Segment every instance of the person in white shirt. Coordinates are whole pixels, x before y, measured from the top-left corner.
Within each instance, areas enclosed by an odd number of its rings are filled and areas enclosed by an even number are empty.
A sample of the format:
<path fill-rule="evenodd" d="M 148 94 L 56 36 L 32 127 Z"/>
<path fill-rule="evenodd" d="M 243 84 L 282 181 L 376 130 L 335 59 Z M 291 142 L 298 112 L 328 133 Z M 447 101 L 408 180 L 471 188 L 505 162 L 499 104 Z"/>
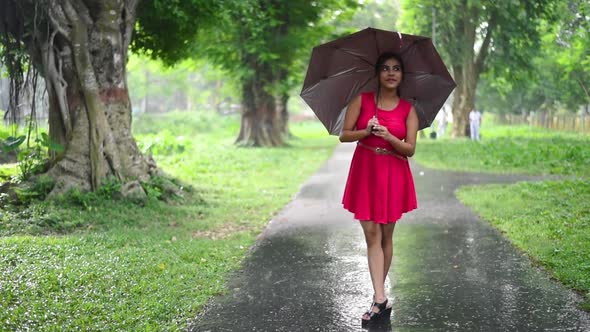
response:
<path fill-rule="evenodd" d="M 439 115 L 438 122 L 437 133 L 437 137 L 442 138 L 444 135 L 446 130 L 447 124 L 447 113 L 445 108 L 443 107 Z"/>
<path fill-rule="evenodd" d="M 474 109 L 469 113 L 470 128 L 470 132 L 471 140 L 481 141 L 480 140 L 480 128 L 482 117 L 481 113 L 478 110 Z"/>

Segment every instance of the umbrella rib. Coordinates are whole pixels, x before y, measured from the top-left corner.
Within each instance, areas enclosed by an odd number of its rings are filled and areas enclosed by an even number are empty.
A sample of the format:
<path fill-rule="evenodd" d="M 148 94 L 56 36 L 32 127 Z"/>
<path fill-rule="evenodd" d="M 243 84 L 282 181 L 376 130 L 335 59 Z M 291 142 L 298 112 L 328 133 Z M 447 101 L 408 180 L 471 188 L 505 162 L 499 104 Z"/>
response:
<path fill-rule="evenodd" d="M 330 81 L 334 79 L 340 79 L 343 77 L 356 74 L 363 73 L 360 71 L 350 69 L 352 70 L 347 70 L 330 76 L 325 78 L 323 78 L 318 82 L 314 84 L 309 86 L 301 91 L 300 95 L 302 96 L 306 94 L 308 91 L 312 91 L 316 89 L 317 86 L 323 82 Z M 375 77 L 371 76 L 368 80 L 369 81 Z M 366 85 L 366 81 L 363 85 L 364 86 Z"/>
<path fill-rule="evenodd" d="M 400 56 L 404 54 L 410 50 L 413 47 L 417 44 L 423 42 L 427 41 L 429 39 L 427 38 L 422 38 L 424 39 L 420 39 L 412 41 L 401 53 L 400 51 Z"/>
<path fill-rule="evenodd" d="M 368 78 L 361 84 L 359 89 L 358 90 L 355 95 L 358 94 L 359 91 L 363 91 L 363 90 L 374 78 L 375 77 L 372 77 Z M 352 92 L 354 91 L 349 91 L 351 92 L 347 97 L 347 105 L 352 99 Z"/>
<path fill-rule="evenodd" d="M 349 52 L 343 49 L 339 48 L 335 48 L 336 51 L 340 51 L 341 52 L 352 56 L 366 63 L 372 67 L 374 67 L 374 64 L 373 64 L 367 60 L 351 52 Z"/>

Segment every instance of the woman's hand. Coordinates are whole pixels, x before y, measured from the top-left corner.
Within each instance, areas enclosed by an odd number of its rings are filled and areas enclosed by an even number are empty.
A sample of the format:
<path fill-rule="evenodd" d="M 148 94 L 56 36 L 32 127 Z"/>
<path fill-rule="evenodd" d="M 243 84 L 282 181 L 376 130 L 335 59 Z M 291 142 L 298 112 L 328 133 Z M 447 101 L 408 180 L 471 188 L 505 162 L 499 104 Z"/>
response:
<path fill-rule="evenodd" d="M 368 122 L 366 129 L 366 130 L 369 135 L 373 133 L 376 127 L 380 125 L 379 124 L 378 120 L 374 115 Z"/>
<path fill-rule="evenodd" d="M 387 127 L 383 126 L 377 124 L 373 129 L 372 134 L 373 132 L 373 135 L 380 137 L 386 140 L 386 141 L 390 141 L 392 140 L 394 136 L 388 131 Z"/>

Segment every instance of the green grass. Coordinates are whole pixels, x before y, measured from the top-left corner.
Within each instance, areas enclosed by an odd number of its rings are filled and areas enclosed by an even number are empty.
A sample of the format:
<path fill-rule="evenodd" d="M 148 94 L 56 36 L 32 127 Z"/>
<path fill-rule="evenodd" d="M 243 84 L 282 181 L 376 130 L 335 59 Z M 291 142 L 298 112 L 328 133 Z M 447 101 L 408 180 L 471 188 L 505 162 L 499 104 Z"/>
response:
<path fill-rule="evenodd" d="M 2 182 L 17 174 L 18 170 L 17 168 L 17 164 L 0 164 L 0 182 Z"/>
<path fill-rule="evenodd" d="M 507 126 L 486 127 L 482 133 L 482 142 L 473 142 L 464 138 L 435 140 L 423 139 L 418 142 L 415 158 L 420 163 L 428 167 L 451 170 L 506 173 L 541 174 L 554 174 L 584 176 L 590 176 L 590 136 L 580 134 L 553 132 L 541 129 L 524 126 L 511 127 Z"/>
<path fill-rule="evenodd" d="M 515 245 L 523 250 L 534 260 L 549 270 L 555 278 L 572 288 L 578 290 L 586 295 L 587 303 L 583 305 L 586 310 L 590 308 L 590 182 L 586 180 L 566 181 L 547 181 L 535 183 L 527 183 L 523 182 L 511 185 L 493 185 L 462 187 L 457 193 L 459 199 L 471 207 L 481 216 L 505 234 Z"/>
<path fill-rule="evenodd" d="M 152 151 L 157 162 L 166 172 L 191 185 L 193 189 L 181 200 L 165 203 L 151 197 L 143 207 L 126 201 L 107 199 L 110 188 L 93 195 L 74 194 L 55 201 L 33 203 L 28 208 L 16 207 L 0 212 L 0 325 L 3 329 L 54 330 L 172 331 L 184 329 L 210 297 L 224 292 L 224 282 L 229 272 L 238 268 L 256 237 L 269 221 L 293 196 L 305 180 L 328 158 L 337 142 L 336 137 L 328 137 L 320 123 L 297 123 L 290 129 L 297 138 L 290 141 L 290 147 L 261 149 L 236 147 L 232 145 L 239 128 L 239 118 L 224 118 L 205 113 L 174 113 L 163 116 L 142 117 L 134 120 L 134 134 L 143 150 Z"/>

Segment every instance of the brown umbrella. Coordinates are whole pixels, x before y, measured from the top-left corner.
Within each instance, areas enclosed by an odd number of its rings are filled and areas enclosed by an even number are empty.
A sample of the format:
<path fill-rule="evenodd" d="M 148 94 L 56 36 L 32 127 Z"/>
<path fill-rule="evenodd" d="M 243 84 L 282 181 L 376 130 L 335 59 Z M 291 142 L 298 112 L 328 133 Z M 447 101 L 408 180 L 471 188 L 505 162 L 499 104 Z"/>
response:
<path fill-rule="evenodd" d="M 377 77 L 374 70 L 375 62 L 381 53 L 392 52 L 400 56 L 404 65 L 404 76 L 400 89 L 401 97 L 411 102 L 416 109 L 419 119 L 419 130 L 428 127 L 456 85 L 435 48 L 430 38 L 370 28 L 355 33 L 318 46 L 313 49 L 301 96 L 328 130 L 330 134 L 339 135 L 342 127 L 346 107 L 355 96 L 362 92 L 377 91 Z"/>

